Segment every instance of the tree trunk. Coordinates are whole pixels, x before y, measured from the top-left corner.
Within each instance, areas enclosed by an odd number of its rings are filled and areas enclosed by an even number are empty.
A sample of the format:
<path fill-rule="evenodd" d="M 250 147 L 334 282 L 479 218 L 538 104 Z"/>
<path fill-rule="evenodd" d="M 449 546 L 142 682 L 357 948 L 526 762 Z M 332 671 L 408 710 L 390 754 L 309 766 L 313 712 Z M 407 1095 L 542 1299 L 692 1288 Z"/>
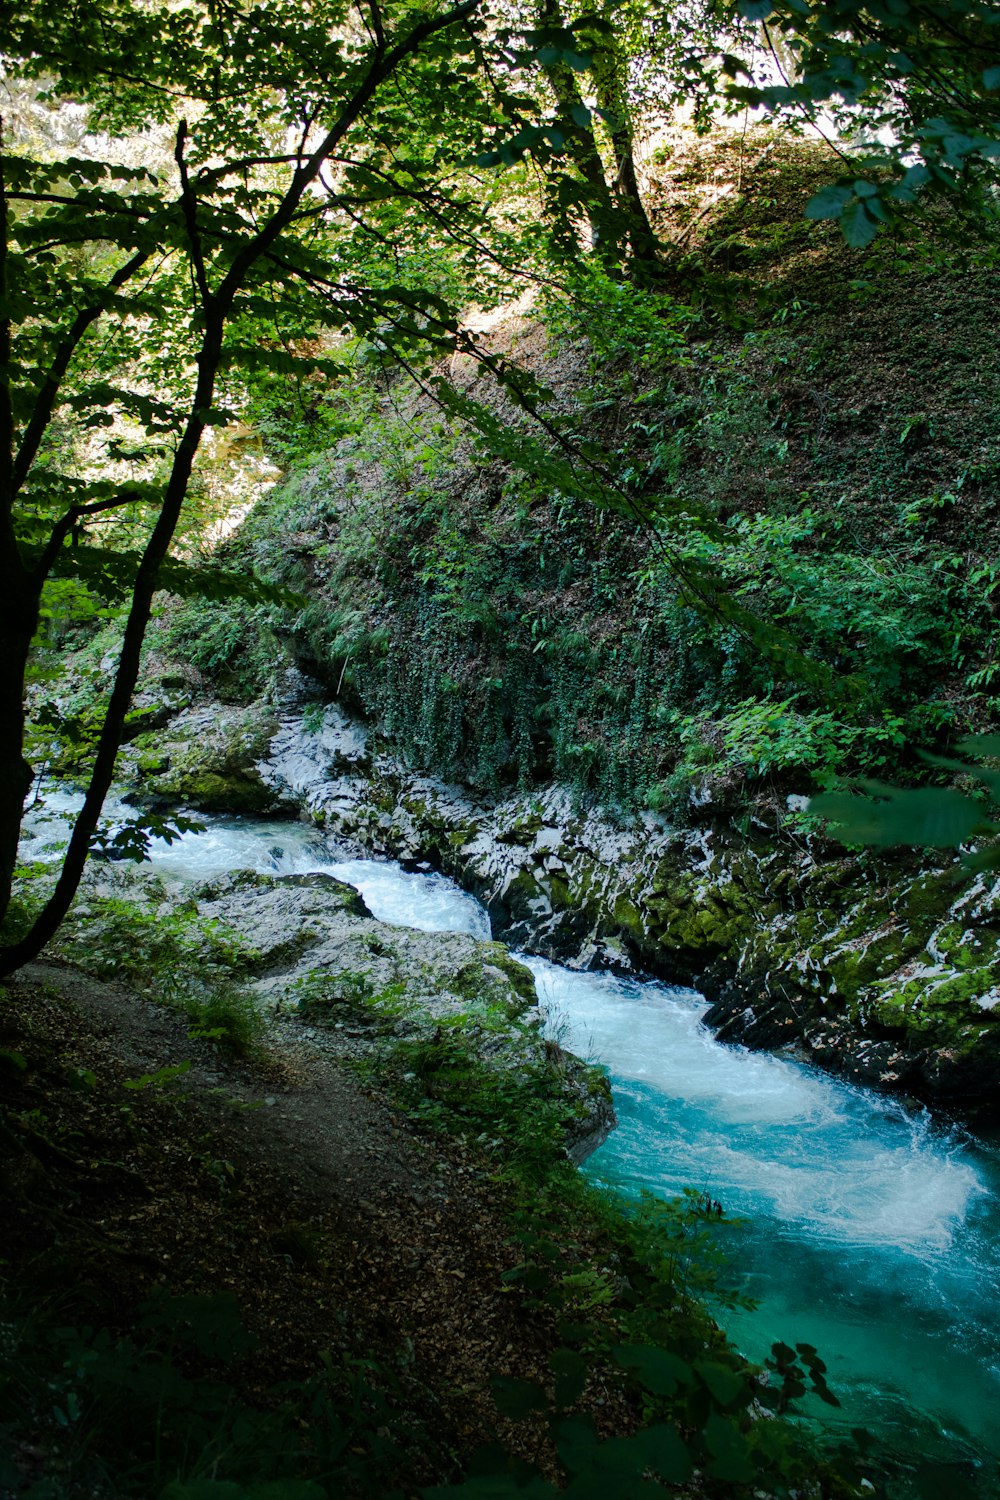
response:
<path fill-rule="evenodd" d="M 236 251 L 214 293 L 210 288 L 199 223 L 198 200 L 192 190 L 184 157 L 187 123 L 179 125 L 176 152 L 182 188 L 178 205 L 188 234 L 191 272 L 199 293 L 202 338 L 197 360 L 198 374 L 189 413 L 156 519 L 137 571 L 117 669 L 82 810 L 76 820 L 55 889 L 24 939 L 0 950 L 0 978 L 34 958 L 56 932 L 76 894 L 104 802 L 111 785 L 126 716 L 139 673 L 141 649 L 160 572 L 177 527 L 199 444 L 212 409 L 225 325 L 251 268 L 268 252 L 293 221 L 306 191 L 383 84 L 439 33 L 462 24 L 477 11 L 482 0 L 459 0 L 441 16 L 421 16 L 396 45 L 388 46 L 380 31 L 369 65 L 318 146 L 300 158 L 279 205 Z M 45 554 L 36 574 L 25 569 L 13 532 L 13 503 L 51 418 L 61 382 L 83 336 L 105 308 L 102 299 L 78 313 L 53 362 L 15 460 L 13 409 L 8 381 L 12 329 L 6 311 L 8 219 L 0 127 L 0 652 L 0 897 L 8 904 L 23 806 L 32 775 L 23 757 L 23 671 L 37 619 L 41 586 L 65 535 L 57 524 L 50 537 L 51 556 Z M 107 289 L 115 292 L 150 254 L 142 247 L 112 278 Z"/>
<path fill-rule="evenodd" d="M 8 285 L 8 203 L 3 158 L 3 122 L 0 118 L 0 327 L 0 923 L 9 907 L 24 801 L 31 784 L 31 769 L 24 757 L 24 678 L 30 642 L 36 628 L 39 599 L 23 564 L 12 522 L 14 494 L 14 422 L 10 380 L 12 346 L 10 317 L 7 311 Z"/>
<path fill-rule="evenodd" d="M 32 784 L 32 770 L 24 755 L 24 694 L 25 674 L 31 640 L 37 624 L 38 598 L 25 574 L 19 558 L 8 556 L 0 566 L 0 722 L 2 728 L 0 735 L 0 922 L 6 915 L 9 907 L 25 799 Z"/>
<path fill-rule="evenodd" d="M 222 343 L 222 318 L 215 319 L 206 332 L 198 359 L 199 375 L 185 431 L 176 452 L 161 509 L 138 568 L 116 674 L 83 807 L 75 822 L 56 887 L 26 936 L 21 941 L 0 950 L 0 978 L 35 958 L 61 925 L 76 894 L 105 799 L 111 786 L 118 752 L 122 741 L 125 719 L 139 675 L 142 645 L 162 564 L 167 556 L 188 488 L 192 467 L 212 402 Z"/>
<path fill-rule="evenodd" d="M 614 198 L 625 220 L 633 267 L 640 279 L 654 277 L 658 266 L 661 244 L 652 227 L 640 192 L 634 162 L 634 138 L 625 83 L 623 77 L 626 64 L 621 55 L 618 43 L 612 36 L 604 36 L 595 48 L 593 73 L 599 107 L 609 118 L 608 126 L 615 164 Z M 603 16 L 612 23 L 614 14 L 606 3 Z"/>
<path fill-rule="evenodd" d="M 588 199 L 585 209 L 590 229 L 592 249 L 604 260 L 617 261 L 619 245 L 615 232 L 616 218 L 614 203 L 591 125 L 581 123 L 584 104 L 573 68 L 557 63 L 543 66 L 543 72 L 555 98 L 566 134 L 569 154 L 587 185 Z M 565 21 L 559 0 L 539 0 L 537 15 L 540 26 L 565 27 Z"/>

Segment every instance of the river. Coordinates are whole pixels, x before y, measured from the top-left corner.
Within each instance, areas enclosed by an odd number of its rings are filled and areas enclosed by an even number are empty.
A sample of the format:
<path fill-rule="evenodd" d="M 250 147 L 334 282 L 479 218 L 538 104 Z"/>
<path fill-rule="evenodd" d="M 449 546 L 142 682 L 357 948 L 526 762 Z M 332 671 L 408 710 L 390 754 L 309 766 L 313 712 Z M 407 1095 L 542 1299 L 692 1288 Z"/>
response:
<path fill-rule="evenodd" d="M 842 1409 L 816 1413 L 827 1435 L 865 1426 L 909 1469 L 920 1454 L 915 1494 L 988 1497 L 1000 1494 L 1000 1327 L 1000 1149 L 950 1124 L 782 1057 L 719 1044 L 700 1020 L 707 1003 L 693 991 L 605 973 L 577 972 L 529 955 L 517 955 L 532 969 L 549 1028 L 565 1046 L 608 1069 L 620 1126 L 583 1167 L 590 1176 L 629 1195 L 644 1187 L 669 1197 L 689 1186 L 708 1193 L 739 1221 L 718 1231 L 732 1256 L 735 1284 L 757 1302 L 754 1311 L 722 1309 L 719 1320 L 748 1357 L 762 1362 L 775 1339 L 817 1346 Z M 344 858 L 313 829 L 288 822 L 212 819 L 204 832 L 152 847 L 153 865 L 165 875 L 189 882 L 241 867 L 273 873 L 327 872 L 355 886 L 378 919 L 427 931 L 461 931 L 488 938 L 489 918 L 476 900 L 439 874 L 412 874 L 389 862 Z M 22 853 L 37 858 L 61 828 L 58 816 L 70 799 L 49 797 L 50 824 L 37 823 Z"/>

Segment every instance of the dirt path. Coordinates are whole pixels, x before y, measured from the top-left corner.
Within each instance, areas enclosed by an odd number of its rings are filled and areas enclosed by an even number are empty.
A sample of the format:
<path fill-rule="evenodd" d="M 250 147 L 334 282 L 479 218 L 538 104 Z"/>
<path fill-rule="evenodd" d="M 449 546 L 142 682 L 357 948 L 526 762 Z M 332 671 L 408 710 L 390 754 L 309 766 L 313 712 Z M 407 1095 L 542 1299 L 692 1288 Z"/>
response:
<path fill-rule="evenodd" d="M 413 1483 L 442 1476 L 480 1442 L 506 1429 L 490 1398 L 489 1373 L 543 1377 L 553 1337 L 550 1317 L 528 1309 L 502 1275 L 521 1259 L 484 1173 L 453 1148 L 421 1137 L 402 1115 L 344 1070 L 323 1038 L 308 1040 L 291 1021 L 274 1025 L 266 1058 L 251 1064 L 227 1059 L 205 1042 L 191 1040 L 184 1020 L 120 988 L 55 965 L 40 964 L 22 972 L 0 1008 L 0 1047 L 26 1059 L 9 1081 L 16 1118 L 28 1121 L 37 1152 L 2 1156 L 6 1256 L 44 1283 L 85 1278 L 110 1324 L 158 1284 L 177 1295 L 234 1292 L 258 1347 L 241 1363 L 241 1379 L 252 1398 L 279 1381 L 308 1379 L 327 1349 L 342 1360 L 373 1359 L 372 1384 L 392 1386 L 415 1438 Z"/>

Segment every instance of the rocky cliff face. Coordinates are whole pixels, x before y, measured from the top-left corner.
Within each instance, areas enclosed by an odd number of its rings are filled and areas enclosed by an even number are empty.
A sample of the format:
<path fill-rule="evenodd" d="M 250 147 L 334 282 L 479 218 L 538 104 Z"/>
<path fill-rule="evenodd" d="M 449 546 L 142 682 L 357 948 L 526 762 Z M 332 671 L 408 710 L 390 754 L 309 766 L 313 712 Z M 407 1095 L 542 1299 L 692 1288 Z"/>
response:
<path fill-rule="evenodd" d="M 197 805 L 202 780 L 217 759 L 226 775 L 253 776 L 261 807 L 296 809 L 354 848 L 443 871 L 478 896 L 489 912 L 494 935 L 504 943 L 581 967 L 643 968 L 673 982 L 696 985 L 712 1001 L 706 1019 L 722 1039 L 768 1049 L 791 1048 L 810 1061 L 855 1080 L 988 1119 L 1000 1115 L 1000 880 L 962 880 L 957 860 L 850 853 L 828 843 L 755 830 L 745 837 L 721 820 L 695 828 L 674 828 L 652 813 L 618 824 L 580 807 L 561 787 L 495 801 L 414 773 L 335 707 L 313 705 L 283 717 L 264 761 L 252 763 L 262 740 L 246 733 L 249 710 L 233 721 L 232 743 L 206 734 L 204 708 L 185 711 L 164 731 L 170 777 L 144 768 L 140 785 L 146 795 L 185 799 L 185 765 L 197 768 L 190 790 Z"/>
<path fill-rule="evenodd" d="M 830 845 L 758 834 L 742 837 L 723 827 L 675 829 L 649 814 L 620 827 L 576 806 L 560 788 L 494 803 L 472 800 L 462 790 L 410 774 L 393 756 L 374 750 L 363 730 L 331 707 L 308 733 L 297 715 L 284 721 L 262 774 L 324 828 L 367 849 L 450 873 L 484 902 L 497 936 L 507 943 L 579 966 L 641 966 L 673 981 L 698 985 L 713 1003 L 706 1019 L 722 1038 L 756 1047 L 793 1047 L 809 1060 L 863 1082 L 989 1117 L 1000 1108 L 1000 881 L 958 881 L 956 861 L 849 854 Z"/>

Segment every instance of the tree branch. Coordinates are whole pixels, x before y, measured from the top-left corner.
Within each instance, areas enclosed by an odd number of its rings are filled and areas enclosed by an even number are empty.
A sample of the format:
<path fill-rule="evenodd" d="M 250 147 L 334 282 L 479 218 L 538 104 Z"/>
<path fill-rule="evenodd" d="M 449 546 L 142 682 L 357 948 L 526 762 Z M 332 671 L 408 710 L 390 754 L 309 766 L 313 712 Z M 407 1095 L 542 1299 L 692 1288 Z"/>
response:
<path fill-rule="evenodd" d="M 145 249 L 137 252 L 115 272 L 103 289 L 97 302 L 77 314 L 65 338 L 59 346 L 35 402 L 30 418 L 13 462 L 9 502 L 11 506 L 29 472 L 55 407 L 63 379 L 73 356 L 86 332 L 105 310 L 107 300 L 124 285 L 149 258 L 152 251 Z"/>
<path fill-rule="evenodd" d="M 123 491 L 119 495 L 100 502 L 71 506 L 53 527 L 49 539 L 33 574 L 39 589 L 44 582 L 55 563 L 64 541 L 79 521 L 86 517 L 121 508 L 141 498 L 137 491 Z"/>
<path fill-rule="evenodd" d="M 421 45 L 432 37 L 472 16 L 485 0 L 463 0 L 459 5 L 439 16 L 426 17 L 415 25 L 405 37 L 387 52 L 379 48 L 366 76 L 331 128 L 296 173 L 280 207 L 265 226 L 235 257 L 217 292 L 218 304 L 227 307 L 250 267 L 274 242 L 292 222 L 302 195 L 380 87 L 407 58 L 417 53 Z"/>
<path fill-rule="evenodd" d="M 5 309 L 0 315 L 0 511 L 6 519 L 10 517 L 13 500 L 13 468 L 14 424 L 10 366 L 12 342 L 11 337 L 11 318 L 6 310 L 8 290 L 8 261 L 9 247 L 8 196 L 3 165 L 3 121 L 0 117 L 0 301 Z"/>
<path fill-rule="evenodd" d="M 187 120 L 182 120 L 178 128 L 174 155 L 178 166 L 181 183 L 181 206 L 186 226 L 196 282 L 203 307 L 207 310 L 211 299 L 211 294 L 208 283 L 202 244 L 197 223 L 197 198 L 191 187 L 184 151 L 187 134 Z"/>

